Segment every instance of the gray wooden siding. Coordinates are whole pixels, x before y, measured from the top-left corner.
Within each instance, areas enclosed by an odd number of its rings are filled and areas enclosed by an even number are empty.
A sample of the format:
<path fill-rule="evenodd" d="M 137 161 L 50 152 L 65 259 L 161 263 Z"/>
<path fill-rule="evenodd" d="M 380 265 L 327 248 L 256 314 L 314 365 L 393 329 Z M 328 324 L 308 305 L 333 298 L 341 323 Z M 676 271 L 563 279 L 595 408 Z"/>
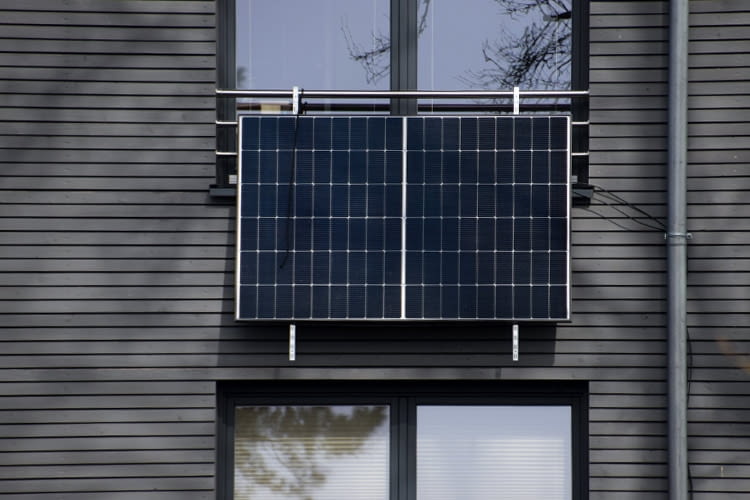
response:
<path fill-rule="evenodd" d="M 690 63 L 689 194 L 689 229 L 694 235 L 689 247 L 689 333 L 692 340 L 692 380 L 689 404 L 689 437 L 692 480 L 696 499 L 743 498 L 750 494 L 750 469 L 747 458 L 750 454 L 750 383 L 750 345 L 747 334 L 750 329 L 750 256 L 748 231 L 750 227 L 750 132 L 748 128 L 750 109 L 750 6 L 740 0 L 700 1 L 690 1 L 691 10 Z"/>
<path fill-rule="evenodd" d="M 0 372 L 0 493 L 3 498 L 110 499 L 209 499 L 214 497 L 215 382 L 183 368 L 202 365 L 199 354 L 212 351 L 220 313 L 229 310 L 229 208 L 207 203 L 206 190 L 214 175 L 215 6 L 209 1 L 141 1 L 59 0 L 21 1 L 1 0 L 0 5 Z M 201 327 L 200 316 L 211 317 L 209 331 Z"/>
<path fill-rule="evenodd" d="M 631 220 L 642 214 L 599 191 L 590 210 L 573 209 L 573 321 L 556 327 L 522 326 L 520 362 L 511 361 L 509 327 L 303 327 L 298 330 L 297 362 L 288 362 L 286 328 L 240 324 L 233 322 L 234 207 L 209 200 L 206 191 L 214 176 L 215 3 L 211 1 L 0 0 L 0 285 L 0 491 L 8 499 L 214 499 L 216 382 L 235 380 L 302 379 L 470 379 L 588 381 L 590 389 L 590 499 L 666 499 L 665 258 L 663 233 L 654 219 Z M 690 454 L 694 499 L 738 499 L 750 492 L 747 336 L 750 265 L 748 214 L 748 55 L 750 9 L 743 0 L 692 0 L 691 25 L 689 213 L 691 369 Z M 658 219 L 665 218 L 667 51 L 667 1 L 591 1 L 591 181 Z"/>
<path fill-rule="evenodd" d="M 604 191 L 598 191 L 589 210 L 574 210 L 573 281 L 574 310 L 583 316 L 600 318 L 594 325 L 577 319 L 570 329 L 609 353 L 630 356 L 630 364 L 612 363 L 603 365 L 590 384 L 590 499 L 667 499 L 665 345 L 665 254 L 663 232 L 656 220 L 638 219 L 643 225 L 629 218 L 644 214 L 613 199 L 607 190 L 659 220 L 665 219 L 666 160 L 667 12 L 666 2 L 591 2 L 590 112 L 591 182 Z"/>

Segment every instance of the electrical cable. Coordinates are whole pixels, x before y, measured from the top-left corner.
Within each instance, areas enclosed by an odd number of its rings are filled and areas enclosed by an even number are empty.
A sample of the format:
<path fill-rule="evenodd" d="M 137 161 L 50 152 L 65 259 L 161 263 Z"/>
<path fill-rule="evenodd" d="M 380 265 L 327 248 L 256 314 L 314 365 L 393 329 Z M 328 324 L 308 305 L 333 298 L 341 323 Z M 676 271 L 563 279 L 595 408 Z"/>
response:
<path fill-rule="evenodd" d="M 625 216 L 634 222 L 649 228 L 657 230 L 666 230 L 666 226 L 663 221 L 653 216 L 639 207 L 629 202 L 620 196 L 600 186 L 592 185 L 594 192 L 601 195 L 599 199 L 606 205 L 612 208 Z M 645 217 L 634 217 L 620 209 L 617 206 L 607 202 L 606 200 L 615 201 L 632 209 L 644 216 Z M 655 227 L 647 224 L 638 219 L 643 218 L 648 219 L 657 223 L 659 227 Z"/>
<path fill-rule="evenodd" d="M 286 222 L 286 250 L 283 259 L 279 266 L 279 270 L 283 268 L 287 262 L 290 252 L 290 248 L 294 245 L 293 238 L 292 223 L 291 223 L 294 200 L 294 196 L 296 183 L 297 157 L 297 145 L 298 133 L 299 115 L 295 115 L 294 120 L 294 124 L 291 155 L 292 155 L 290 173 L 288 184 L 288 192 Z"/>
<path fill-rule="evenodd" d="M 635 223 L 648 228 L 661 231 L 666 231 L 666 227 L 662 222 L 655 218 L 649 215 L 645 218 L 656 221 L 659 226 L 654 226 L 641 221 L 642 217 L 634 217 L 621 209 L 616 205 L 608 202 L 599 198 L 603 203 L 605 205 L 611 208 L 621 214 Z M 641 210 L 628 204 L 628 206 L 634 209 Z M 614 200 L 619 202 L 620 204 L 619 200 Z"/>
<path fill-rule="evenodd" d="M 598 216 L 599 217 L 626 231 L 630 231 L 631 229 L 616 222 L 610 218 L 593 210 L 589 207 L 579 207 L 586 211 Z"/>

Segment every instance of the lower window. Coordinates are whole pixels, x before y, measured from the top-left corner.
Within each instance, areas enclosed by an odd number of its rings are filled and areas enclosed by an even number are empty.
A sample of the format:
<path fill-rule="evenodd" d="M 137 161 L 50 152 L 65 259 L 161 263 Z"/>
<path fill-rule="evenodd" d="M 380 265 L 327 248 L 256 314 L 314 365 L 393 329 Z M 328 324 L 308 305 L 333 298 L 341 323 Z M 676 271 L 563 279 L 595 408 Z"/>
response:
<path fill-rule="evenodd" d="M 581 440 L 585 438 L 585 392 L 579 387 L 444 383 L 439 385 L 406 383 L 390 385 L 364 383 L 327 385 L 321 384 L 272 385 L 245 391 L 241 386 L 226 387 L 221 393 L 219 483 L 220 499 L 307 500 L 350 500 L 561 499 L 585 498 L 586 456 Z"/>

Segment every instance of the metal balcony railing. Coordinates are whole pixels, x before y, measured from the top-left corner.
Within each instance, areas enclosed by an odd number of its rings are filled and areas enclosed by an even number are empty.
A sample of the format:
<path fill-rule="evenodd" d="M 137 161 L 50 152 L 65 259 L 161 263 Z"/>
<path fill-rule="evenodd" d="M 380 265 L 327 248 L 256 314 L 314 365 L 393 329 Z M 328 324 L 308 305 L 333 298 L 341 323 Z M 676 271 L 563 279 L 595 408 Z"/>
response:
<path fill-rule="evenodd" d="M 234 186 L 236 182 L 236 138 L 236 112 L 275 112 L 296 114 L 343 113 L 365 114 L 369 113 L 386 114 L 391 112 L 394 102 L 411 102 L 411 109 L 418 114 L 504 114 L 535 113 L 569 113 L 572 117 L 572 167 L 574 183 L 580 186 L 588 183 L 588 90 L 521 90 L 517 88 L 507 91 L 467 90 L 437 91 L 408 90 L 306 90 L 296 87 L 286 90 L 257 90 L 217 89 L 218 106 L 217 135 L 217 161 L 216 184 L 211 186 L 211 194 L 215 196 L 234 196 Z"/>

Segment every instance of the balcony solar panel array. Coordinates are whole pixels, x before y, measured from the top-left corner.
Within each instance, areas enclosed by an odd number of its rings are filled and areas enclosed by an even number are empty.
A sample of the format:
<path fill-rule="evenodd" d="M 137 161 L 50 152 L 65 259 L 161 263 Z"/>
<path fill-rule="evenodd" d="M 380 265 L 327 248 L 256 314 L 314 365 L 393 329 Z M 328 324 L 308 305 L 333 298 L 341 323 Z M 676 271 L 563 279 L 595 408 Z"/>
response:
<path fill-rule="evenodd" d="M 557 320 L 569 317 L 569 121 L 567 117 L 514 116 L 492 117 L 431 117 L 257 116 L 241 116 L 240 127 L 237 307 L 237 319 L 298 320 Z"/>

